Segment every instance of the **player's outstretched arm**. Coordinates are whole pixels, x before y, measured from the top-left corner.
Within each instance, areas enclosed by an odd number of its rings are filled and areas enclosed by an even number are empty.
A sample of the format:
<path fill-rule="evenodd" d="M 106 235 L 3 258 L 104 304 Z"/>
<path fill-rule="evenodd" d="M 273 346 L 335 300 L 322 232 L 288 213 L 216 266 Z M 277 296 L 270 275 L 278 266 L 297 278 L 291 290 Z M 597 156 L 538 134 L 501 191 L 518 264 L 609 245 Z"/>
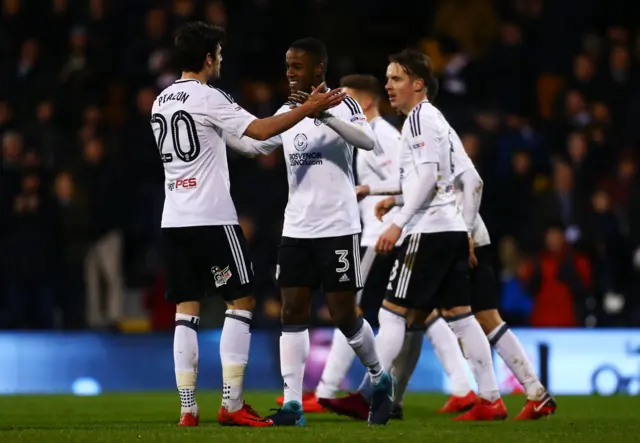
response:
<path fill-rule="evenodd" d="M 375 134 L 368 123 L 364 120 L 363 124 L 354 123 L 350 121 L 347 121 L 328 112 L 325 112 L 321 119 L 326 125 L 332 129 L 348 142 L 357 148 L 369 151 L 374 149 L 376 141 Z"/>
<path fill-rule="evenodd" d="M 231 134 L 225 132 L 224 135 L 225 141 L 228 147 L 246 157 L 254 157 L 260 155 L 266 155 L 270 154 L 282 144 L 282 140 L 280 134 L 263 141 L 258 141 L 248 137 L 239 138 Z"/>
<path fill-rule="evenodd" d="M 469 234 L 471 234 L 473 230 L 479 210 L 483 191 L 483 182 L 476 169 L 475 168 L 471 168 L 464 171 L 458 178 L 462 184 L 463 197 L 462 198 L 462 214 Z"/>
<path fill-rule="evenodd" d="M 370 126 L 356 101 L 351 98 L 347 98 L 348 107 L 351 111 L 349 119 L 345 119 L 340 116 L 327 111 L 318 114 L 318 118 L 337 133 L 350 144 L 357 148 L 369 151 L 374 149 L 376 138 L 375 134 Z M 303 104 L 316 92 L 324 89 L 324 83 L 315 89 L 311 95 L 300 91 L 296 91 L 290 95 L 289 99 L 295 103 Z"/>
<path fill-rule="evenodd" d="M 263 119 L 258 119 L 235 103 L 229 94 L 213 87 L 207 98 L 205 122 L 239 139 L 245 136 L 262 141 L 269 139 L 287 130 L 308 116 L 325 111 L 341 103 L 347 95 L 335 90 L 322 93 L 318 92 L 310 95 L 308 100 L 302 105 L 297 107 L 289 112 L 279 114 Z"/>
<path fill-rule="evenodd" d="M 377 203 L 374 209 L 374 213 L 376 217 L 379 221 L 383 221 L 383 217 L 393 208 L 397 206 L 401 206 L 404 204 L 404 200 L 403 195 L 399 194 L 401 195 L 391 196 L 386 198 L 382 200 Z"/>
<path fill-rule="evenodd" d="M 314 114 L 325 111 L 335 106 L 344 101 L 346 94 L 332 89 L 331 91 L 323 92 L 314 91 L 306 102 L 290 111 L 262 119 L 257 119 L 250 123 L 243 135 L 250 137 L 257 140 L 266 140 L 289 129 L 305 118 Z"/>

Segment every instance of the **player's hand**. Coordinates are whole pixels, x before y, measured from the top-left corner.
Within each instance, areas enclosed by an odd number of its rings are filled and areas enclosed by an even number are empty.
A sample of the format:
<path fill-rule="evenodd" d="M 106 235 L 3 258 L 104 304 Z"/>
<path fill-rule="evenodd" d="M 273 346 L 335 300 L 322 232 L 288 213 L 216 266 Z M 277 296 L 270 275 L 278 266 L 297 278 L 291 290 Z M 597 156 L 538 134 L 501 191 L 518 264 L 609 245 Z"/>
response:
<path fill-rule="evenodd" d="M 376 252 L 382 254 L 387 253 L 393 250 L 402 233 L 402 228 L 392 223 L 383 233 L 379 238 L 376 245 Z"/>
<path fill-rule="evenodd" d="M 475 245 L 472 237 L 470 236 L 468 237 L 469 245 L 469 264 L 472 269 L 476 267 L 478 265 L 478 261 L 475 255 Z"/>
<path fill-rule="evenodd" d="M 367 185 L 360 185 L 356 186 L 356 191 L 357 201 L 359 202 L 370 194 L 370 187 Z"/>
<path fill-rule="evenodd" d="M 336 106 L 343 102 L 347 95 L 339 90 L 333 90 L 325 92 L 319 92 L 326 89 L 323 83 L 313 90 L 308 99 L 301 107 L 307 107 L 310 111 L 309 115 L 317 114 Z"/>
<path fill-rule="evenodd" d="M 396 204 L 395 197 L 391 196 L 386 198 L 382 200 L 377 203 L 374 210 L 376 218 L 381 222 L 383 218 Z"/>
<path fill-rule="evenodd" d="M 309 98 L 310 94 L 307 93 L 302 91 L 294 91 L 289 94 L 288 100 L 294 103 L 294 104 L 290 106 L 290 109 L 293 109 L 298 106 L 305 103 Z"/>

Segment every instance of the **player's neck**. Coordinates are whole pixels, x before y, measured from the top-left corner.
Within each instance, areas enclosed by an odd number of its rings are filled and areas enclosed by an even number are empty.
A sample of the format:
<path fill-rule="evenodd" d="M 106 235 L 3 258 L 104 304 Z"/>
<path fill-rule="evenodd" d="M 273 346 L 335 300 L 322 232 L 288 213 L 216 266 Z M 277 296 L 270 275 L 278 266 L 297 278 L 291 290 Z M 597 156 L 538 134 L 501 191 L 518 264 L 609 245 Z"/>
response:
<path fill-rule="evenodd" d="M 408 115 L 413 109 L 413 108 L 421 102 L 427 99 L 425 93 L 420 93 L 422 94 L 415 94 L 412 98 L 412 99 L 408 101 L 405 107 L 401 110 L 403 114 Z"/>
<path fill-rule="evenodd" d="M 325 83 L 325 87 L 326 86 L 328 90 L 330 86 L 326 85 L 326 80 L 323 78 L 317 80 L 312 83 L 312 87 L 310 91 L 309 92 L 323 83 Z"/>
<path fill-rule="evenodd" d="M 202 72 L 198 73 L 194 72 L 185 72 L 183 71 L 181 76 L 181 80 L 196 80 L 203 84 L 207 83 L 208 79 L 206 73 Z"/>
<path fill-rule="evenodd" d="M 370 110 L 366 110 L 364 113 L 365 117 L 366 117 L 368 122 L 370 122 L 379 117 L 380 117 L 380 114 L 378 110 L 377 109 L 374 109 Z"/>

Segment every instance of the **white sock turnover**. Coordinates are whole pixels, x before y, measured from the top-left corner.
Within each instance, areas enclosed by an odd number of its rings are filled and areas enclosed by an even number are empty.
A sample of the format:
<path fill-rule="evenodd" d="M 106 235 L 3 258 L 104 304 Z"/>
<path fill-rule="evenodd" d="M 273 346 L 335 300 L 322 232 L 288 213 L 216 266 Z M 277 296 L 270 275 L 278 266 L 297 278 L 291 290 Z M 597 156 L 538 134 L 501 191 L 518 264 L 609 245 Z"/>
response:
<path fill-rule="evenodd" d="M 500 398 L 498 386 L 494 371 L 490 345 L 481 327 L 471 312 L 451 318 L 446 319 L 461 343 L 463 355 L 466 357 L 478 386 L 479 396 L 482 398 L 492 402 Z"/>
<path fill-rule="evenodd" d="M 291 401 L 296 401 L 302 404 L 303 381 L 306 363 L 310 350 L 310 343 L 309 332 L 306 326 L 297 326 L 283 325 L 280 340 L 280 352 L 281 372 L 284 383 L 284 402 L 285 404 Z"/>
<path fill-rule="evenodd" d="M 174 352 L 174 364 L 177 387 L 181 398 L 181 415 L 188 412 L 198 416 L 198 408 L 195 397 L 196 384 L 197 378 L 199 353 L 197 336 L 197 332 L 199 324 L 200 317 L 183 314 L 176 314 L 175 319 L 174 342 L 173 350 Z"/>
<path fill-rule="evenodd" d="M 546 391 L 539 379 L 524 349 L 515 334 L 509 329 L 507 324 L 504 322 L 487 335 L 491 345 L 494 347 L 502 359 L 525 389 L 528 400 L 538 400 L 544 395 Z"/>
<path fill-rule="evenodd" d="M 225 314 L 225 319 L 220 340 L 220 355 L 222 367 L 223 387 L 223 394 L 222 405 L 226 408 L 228 412 L 235 412 L 241 409 L 244 404 L 243 393 L 243 382 L 245 370 L 248 361 L 249 355 L 251 336 L 250 328 L 252 317 L 252 312 L 244 310 L 227 310 Z"/>
<path fill-rule="evenodd" d="M 442 317 L 436 317 L 428 327 L 426 334 L 433 347 L 435 352 L 445 371 L 450 381 L 452 389 L 453 395 L 462 397 L 468 394 L 472 389 L 469 383 L 466 371 L 466 363 L 462 354 L 456 334 L 453 331 Z"/>

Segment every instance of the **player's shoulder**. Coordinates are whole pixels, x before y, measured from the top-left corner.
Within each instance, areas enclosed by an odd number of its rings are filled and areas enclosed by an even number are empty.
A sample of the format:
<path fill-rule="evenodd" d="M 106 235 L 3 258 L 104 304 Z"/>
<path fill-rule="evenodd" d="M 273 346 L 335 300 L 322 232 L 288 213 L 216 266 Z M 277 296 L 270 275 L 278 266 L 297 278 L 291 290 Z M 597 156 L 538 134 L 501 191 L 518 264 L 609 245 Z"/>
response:
<path fill-rule="evenodd" d="M 399 137 L 399 132 L 397 128 L 390 123 L 383 117 L 377 117 L 370 121 L 369 123 L 374 132 L 377 136 L 379 135 L 391 137 Z"/>
<path fill-rule="evenodd" d="M 345 116 L 358 116 L 364 114 L 359 104 L 352 96 L 346 95 L 345 100 L 338 105 L 337 109 L 343 112 Z"/>
<path fill-rule="evenodd" d="M 223 89 L 207 84 L 207 88 L 205 89 L 208 99 L 216 103 L 226 104 L 231 103 L 232 105 L 235 101 L 231 94 L 227 93 Z"/>
<path fill-rule="evenodd" d="M 449 127 L 448 123 L 438 108 L 434 106 L 428 101 L 425 100 L 414 107 L 407 117 L 402 131 L 408 131 L 412 137 L 416 137 L 422 135 L 429 130 L 435 130 L 446 129 Z"/>

